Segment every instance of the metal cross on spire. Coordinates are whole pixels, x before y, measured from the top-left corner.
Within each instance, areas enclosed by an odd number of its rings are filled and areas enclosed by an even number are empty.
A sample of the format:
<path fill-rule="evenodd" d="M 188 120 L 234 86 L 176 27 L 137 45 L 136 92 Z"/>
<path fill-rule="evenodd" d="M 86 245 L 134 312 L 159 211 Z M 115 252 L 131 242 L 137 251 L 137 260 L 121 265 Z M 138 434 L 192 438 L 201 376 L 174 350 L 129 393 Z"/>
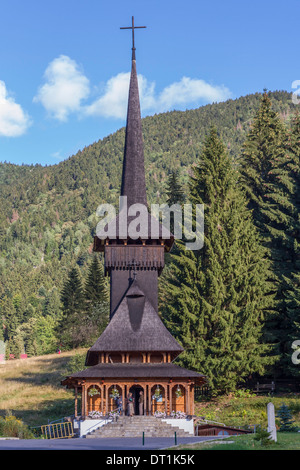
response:
<path fill-rule="evenodd" d="M 134 18 L 132 15 L 132 26 L 128 27 L 120 27 L 120 29 L 132 29 L 132 57 L 134 61 L 135 59 L 135 46 L 134 35 L 134 31 L 135 29 L 146 28 L 146 26 L 135 26 L 134 23 Z"/>

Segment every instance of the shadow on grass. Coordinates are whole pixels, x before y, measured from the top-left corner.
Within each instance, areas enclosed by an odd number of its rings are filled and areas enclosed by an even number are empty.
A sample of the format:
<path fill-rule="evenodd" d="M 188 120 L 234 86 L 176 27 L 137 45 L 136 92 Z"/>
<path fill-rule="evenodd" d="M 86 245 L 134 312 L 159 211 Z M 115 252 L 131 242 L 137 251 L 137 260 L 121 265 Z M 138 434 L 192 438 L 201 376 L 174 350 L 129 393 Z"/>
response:
<path fill-rule="evenodd" d="M 68 399 L 46 400 L 40 403 L 38 409 L 10 409 L 9 412 L 13 415 L 20 419 L 26 424 L 33 427 L 37 426 L 42 426 L 54 421 L 59 420 L 65 417 L 74 415 L 74 399 L 75 398 L 71 397 Z M 7 410 L 2 409 L 0 412 L 0 416 L 6 416 Z"/>
<path fill-rule="evenodd" d="M 39 386 L 39 385 L 50 384 L 56 387 L 61 387 L 61 381 L 68 375 L 67 368 L 69 362 L 71 358 L 69 357 L 65 358 L 57 357 L 59 358 L 47 359 L 39 359 L 39 362 L 41 370 L 35 371 L 36 370 L 30 371 L 26 370 L 21 371 L 19 376 L 13 377 L 9 377 L 2 379 L 4 380 L 15 381 L 19 383 L 22 382 Z"/>
<path fill-rule="evenodd" d="M 44 398 L 36 398 L 35 406 L 32 409 L 28 408 L 19 408 L 10 407 L 9 412 L 13 415 L 20 419 L 29 426 L 39 426 L 47 424 L 52 421 L 60 419 L 64 417 L 74 415 L 74 397 L 71 391 L 70 396 L 66 398 L 56 397 L 55 394 L 59 394 L 59 390 L 63 390 L 65 388 L 61 385 L 61 381 L 69 374 L 66 372 L 70 357 L 64 357 L 58 356 L 50 358 L 39 358 L 38 366 L 34 363 L 32 370 L 28 369 L 28 364 L 23 370 L 19 370 L 14 377 L 12 375 L 2 378 L 3 383 L 7 382 L 28 385 L 38 388 L 45 385 L 50 388 Z M 7 409 L 0 409 L 0 416 L 5 416 L 7 413 Z M 5 394 L 5 385 L 3 391 Z M 34 389 L 32 394 L 34 397 Z M 53 394 L 51 392 L 52 388 Z"/>

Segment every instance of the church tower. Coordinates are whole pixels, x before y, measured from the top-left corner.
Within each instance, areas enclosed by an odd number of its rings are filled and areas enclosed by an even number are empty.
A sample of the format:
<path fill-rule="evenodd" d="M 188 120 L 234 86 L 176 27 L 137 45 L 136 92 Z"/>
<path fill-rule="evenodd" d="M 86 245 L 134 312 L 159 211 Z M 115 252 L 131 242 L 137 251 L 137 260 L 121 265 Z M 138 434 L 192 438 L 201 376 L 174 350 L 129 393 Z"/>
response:
<path fill-rule="evenodd" d="M 127 215 L 126 220 L 119 214 L 116 220 L 116 237 L 112 239 L 100 239 L 96 236 L 94 240 L 94 251 L 104 252 L 105 258 L 105 271 L 110 277 L 111 298 L 110 319 L 115 314 L 116 309 L 129 286 L 133 272 L 137 276 L 139 285 L 156 311 L 158 307 L 157 293 L 158 289 L 158 278 L 164 266 L 164 252 L 171 249 L 175 237 L 158 223 L 158 238 L 151 238 L 151 223 L 155 222 L 148 212 L 147 225 L 144 229 L 142 235 L 135 239 L 130 238 L 127 230 L 134 217 Z M 130 81 L 128 103 L 124 153 L 121 192 L 121 196 L 127 198 L 127 209 L 136 204 L 141 204 L 147 208 L 148 204 L 146 192 L 143 140 L 136 61 L 135 49 L 133 40 Z M 132 24 L 133 32 L 136 27 Z"/>
<path fill-rule="evenodd" d="M 140 236 L 130 237 L 128 229 L 135 217 L 124 212 L 134 204 L 141 204 L 147 209 L 145 173 L 142 129 L 134 39 L 134 21 L 132 17 L 132 28 L 133 41 L 123 166 L 121 196 L 127 197 L 127 208 L 123 206 L 116 218 L 107 224 L 116 226 L 115 237 L 94 237 L 94 252 L 104 252 L 105 273 L 110 277 L 110 320 L 105 330 L 87 353 L 85 366 L 89 367 L 65 379 L 62 384 L 75 389 L 76 394 L 80 390 L 82 394 L 82 418 L 97 410 L 106 415 L 115 408 L 112 390 L 122 397 L 124 405 L 129 392 L 137 401 L 140 391 L 143 397 L 143 415 L 149 415 L 161 410 L 168 416 L 173 411 L 182 411 L 189 415 L 193 414 L 194 400 L 194 386 L 203 384 L 205 380 L 204 376 L 194 371 L 187 370 L 172 363 L 184 350 L 163 324 L 158 311 L 158 279 L 164 267 L 164 253 L 171 250 L 174 239 L 173 235 L 167 231 L 146 210 L 147 228 Z M 150 235 L 153 224 L 157 228 L 155 236 Z M 88 395 L 91 389 L 99 391 L 94 395 Z M 140 414 L 140 409 L 136 408 L 136 413 Z"/>

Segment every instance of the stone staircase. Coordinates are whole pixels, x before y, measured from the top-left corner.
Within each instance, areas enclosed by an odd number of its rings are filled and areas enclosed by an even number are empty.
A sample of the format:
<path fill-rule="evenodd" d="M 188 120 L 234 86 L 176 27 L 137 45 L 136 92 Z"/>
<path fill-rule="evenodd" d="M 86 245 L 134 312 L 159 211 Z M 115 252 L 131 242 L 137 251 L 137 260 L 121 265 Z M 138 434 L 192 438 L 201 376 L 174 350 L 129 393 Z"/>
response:
<path fill-rule="evenodd" d="M 163 421 L 159 418 L 155 418 L 154 416 L 134 416 L 130 417 L 126 416 L 119 416 L 117 420 L 109 423 L 101 427 L 86 435 L 87 438 L 134 437 L 142 437 L 144 432 L 144 437 L 174 437 L 175 433 L 177 437 L 191 437 L 191 434 L 176 426 L 173 426 Z"/>

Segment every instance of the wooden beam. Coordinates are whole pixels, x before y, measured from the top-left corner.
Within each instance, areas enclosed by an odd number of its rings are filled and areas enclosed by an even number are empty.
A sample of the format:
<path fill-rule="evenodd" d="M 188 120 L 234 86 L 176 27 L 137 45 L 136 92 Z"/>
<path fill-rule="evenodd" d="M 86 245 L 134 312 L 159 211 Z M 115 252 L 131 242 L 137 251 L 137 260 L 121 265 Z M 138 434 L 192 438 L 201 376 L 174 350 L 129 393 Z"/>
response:
<path fill-rule="evenodd" d="M 148 413 L 149 417 L 151 414 L 151 403 L 152 405 L 151 398 L 151 386 L 152 385 L 148 384 Z"/>
<path fill-rule="evenodd" d="M 105 385 L 105 401 L 106 399 L 105 408 L 105 414 L 108 414 L 109 410 L 108 409 L 108 390 L 109 386 L 107 385 Z"/>
<path fill-rule="evenodd" d="M 185 394 L 186 404 L 185 402 L 186 413 L 187 415 L 190 414 L 189 411 L 189 386 L 185 387 Z"/>
<path fill-rule="evenodd" d="M 77 419 L 78 413 L 77 409 L 78 403 L 78 388 L 76 384 L 75 389 L 75 404 L 74 402 L 75 409 L 74 416 L 75 414 L 75 419 Z"/>
<path fill-rule="evenodd" d="M 101 410 L 103 416 L 104 408 L 104 385 L 100 385 L 101 395 Z"/>
<path fill-rule="evenodd" d="M 173 413 L 172 412 L 172 384 L 169 384 L 169 414 Z"/>

